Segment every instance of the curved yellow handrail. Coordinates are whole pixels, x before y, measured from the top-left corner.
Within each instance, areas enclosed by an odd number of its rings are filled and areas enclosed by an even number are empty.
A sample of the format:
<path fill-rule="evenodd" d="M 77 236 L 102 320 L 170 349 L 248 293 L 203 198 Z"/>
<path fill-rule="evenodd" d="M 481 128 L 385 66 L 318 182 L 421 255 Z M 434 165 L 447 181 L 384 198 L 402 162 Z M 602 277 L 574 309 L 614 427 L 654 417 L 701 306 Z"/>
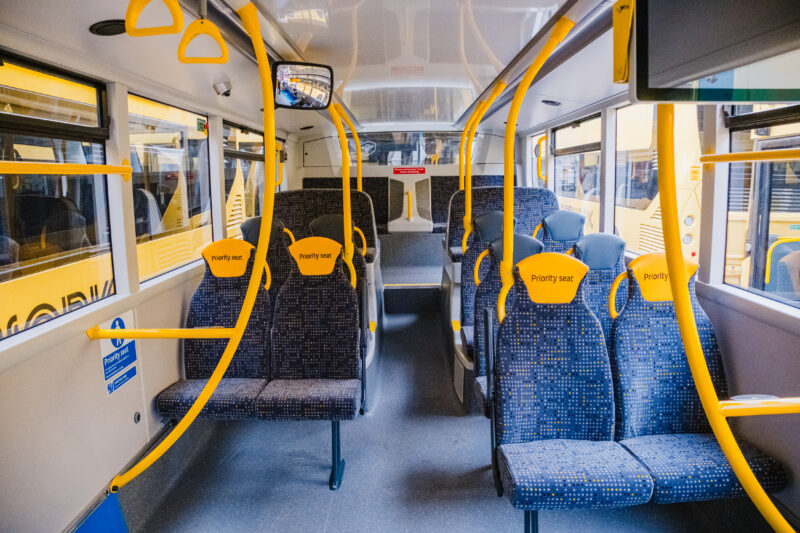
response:
<path fill-rule="evenodd" d="M 281 144 L 276 142 L 276 146 L 277 164 L 278 180 L 273 184 L 277 187 L 281 185 L 283 181 L 283 164 L 281 160 L 281 154 L 283 147 Z"/>
<path fill-rule="evenodd" d="M 565 252 L 565 256 L 566 255 L 570 256 L 574 254 L 574 248 L 570 248 Z"/>
<path fill-rule="evenodd" d="M 467 245 L 467 238 L 472 230 L 472 149 L 475 135 L 484 115 L 496 99 L 503 91 L 507 87 L 504 82 L 498 81 L 487 100 L 479 104 L 475 117 L 472 123 L 472 127 L 468 134 L 465 153 L 465 173 L 464 190 L 465 194 L 464 203 L 464 216 L 463 221 L 465 237 L 462 240 L 462 253 L 466 253 Z"/>
<path fill-rule="evenodd" d="M 498 319 L 501 323 L 505 317 L 505 301 L 513 284 L 513 255 L 515 154 L 516 124 L 524 98 L 535 76 L 556 47 L 574 27 L 575 23 L 563 16 L 554 25 L 549 38 L 525 73 L 516 90 L 510 106 L 505 130 L 504 163 L 504 221 L 503 228 L 504 244 L 503 257 L 501 263 L 501 274 L 502 286 L 498 299 L 497 309 Z"/>
<path fill-rule="evenodd" d="M 465 176 L 465 164 L 464 153 L 468 131 L 472 128 L 472 124 L 476 116 L 482 102 L 480 100 L 468 119 L 463 131 L 462 132 L 459 145 L 459 157 L 458 161 L 459 167 L 459 190 L 464 190 L 465 182 L 464 184 Z"/>
<path fill-rule="evenodd" d="M 363 191 L 363 172 L 362 159 L 363 159 L 360 140 L 355 127 L 341 104 L 337 102 L 335 103 L 336 109 L 340 116 L 348 126 L 354 141 L 356 152 L 356 171 L 357 175 L 356 184 L 356 188 L 359 192 Z"/>
<path fill-rule="evenodd" d="M 180 62 L 191 64 L 220 64 L 227 63 L 229 59 L 229 55 L 228 48 L 221 34 L 219 29 L 213 22 L 201 18 L 190 23 L 183 35 L 178 48 L 178 58 Z M 220 48 L 220 55 L 217 57 L 187 56 L 186 51 L 190 42 L 200 35 L 206 35 L 210 37 L 217 43 Z"/>
<path fill-rule="evenodd" d="M 117 174 L 122 176 L 125 181 L 130 181 L 132 172 L 132 167 L 127 159 L 123 159 L 122 165 L 75 164 L 71 163 L 46 163 L 15 161 L 0 161 L 0 174 L 5 175 L 38 175 L 80 175 L 103 174 Z"/>
<path fill-rule="evenodd" d="M 152 328 L 128 329 L 102 329 L 96 326 L 86 331 L 87 336 L 92 340 L 105 339 L 116 339 L 120 338 L 127 339 L 218 339 L 231 338 L 234 334 L 234 328 Z"/>
<path fill-rule="evenodd" d="M 676 193 L 674 138 L 674 104 L 657 104 L 657 126 L 658 182 L 668 274 L 677 318 L 690 370 L 706 415 L 715 436 L 733 470 L 749 497 L 773 529 L 782 533 L 795 531 L 777 509 L 753 473 L 735 439 L 724 413 L 727 402 L 720 402 L 710 375 L 700 341 L 694 316 L 683 258 Z M 758 414 L 766 403 L 757 400 L 750 402 L 749 414 Z M 799 412 L 799 402 L 795 402 L 785 412 Z"/>
<path fill-rule="evenodd" d="M 615 279 L 612 283 L 609 291 L 608 300 L 608 309 L 610 316 L 612 320 L 617 318 L 618 314 L 616 307 L 616 294 L 619 286 L 622 281 L 627 278 L 628 274 L 627 272 L 621 272 Z"/>
<path fill-rule="evenodd" d="M 365 235 L 362 230 L 358 227 L 354 225 L 353 228 L 355 232 L 359 235 L 362 243 L 362 247 L 361 254 L 363 256 L 365 256 L 367 252 L 367 242 L 365 236 Z"/>
<path fill-rule="evenodd" d="M 480 285 L 481 281 L 479 277 L 479 270 L 483 259 L 487 256 L 489 252 L 489 247 L 483 251 L 479 255 L 476 261 L 474 269 L 474 281 L 476 286 Z"/>
<path fill-rule="evenodd" d="M 413 218 L 413 197 L 411 191 L 407 192 L 407 220 L 411 221 Z"/>
<path fill-rule="evenodd" d="M 532 237 L 535 238 L 540 230 L 542 229 L 543 225 L 542 223 L 539 223 L 534 230 L 532 234 Z"/>
<path fill-rule="evenodd" d="M 352 221 L 351 204 L 350 179 L 350 164 L 349 149 L 345 131 L 340 117 L 335 105 L 328 106 L 328 110 L 338 134 L 342 160 L 342 180 L 343 202 L 343 220 L 344 246 L 343 259 L 349 269 L 352 288 L 356 288 L 356 276 L 354 267 L 352 263 L 352 259 L 354 252 L 354 247 L 351 228 L 353 227 Z"/>
<path fill-rule="evenodd" d="M 296 241 L 295 237 L 292 232 L 288 228 L 284 227 L 283 230 L 284 233 L 288 234 L 288 235 L 290 238 L 292 244 L 294 244 Z"/>
<path fill-rule="evenodd" d="M 778 245 L 793 242 L 800 242 L 800 238 L 780 238 L 771 245 L 768 250 L 766 258 L 765 279 L 765 283 L 768 284 L 770 283 L 771 269 L 771 258 L 774 250 Z"/>
<path fill-rule="evenodd" d="M 544 184 L 546 186 L 548 182 L 547 179 L 547 175 L 542 173 L 542 147 L 543 143 L 547 140 L 547 134 L 541 136 L 537 142 L 537 146 L 539 150 L 539 156 L 535 159 L 537 159 L 537 176 Z"/>
<path fill-rule="evenodd" d="M 704 164 L 763 161 L 777 162 L 788 161 L 792 161 L 800 159 L 800 149 L 779 149 L 777 150 L 765 150 L 759 151 L 739 152 L 716 154 L 706 154 L 700 156 L 700 162 Z"/>
<path fill-rule="evenodd" d="M 146 28 L 137 28 L 136 25 L 141 14 L 144 8 L 149 4 L 150 0 L 130 0 L 127 9 L 125 19 L 125 26 L 126 32 L 129 36 L 136 37 L 152 36 L 179 33 L 183 28 L 183 14 L 177 0 L 162 0 L 172 16 L 173 21 L 171 25 Z"/>
<path fill-rule="evenodd" d="M 128 471 L 115 477 L 111 482 L 109 490 L 114 493 L 144 471 L 164 454 L 181 436 L 201 412 L 224 375 L 239 345 L 250 317 L 261 282 L 261 272 L 267 268 L 266 257 L 271 230 L 275 189 L 271 187 L 264 187 L 263 217 L 251 275 L 241 309 L 229 341 L 216 367 L 197 398 L 187 413 L 170 433 L 151 451 Z M 262 88 L 264 116 L 265 146 L 265 175 L 274 175 L 275 169 L 274 153 L 275 149 L 274 91 L 272 84 L 269 62 L 259 24 L 258 11 L 251 2 L 237 11 L 254 46 Z M 126 330 L 125 335 L 131 334 Z"/>

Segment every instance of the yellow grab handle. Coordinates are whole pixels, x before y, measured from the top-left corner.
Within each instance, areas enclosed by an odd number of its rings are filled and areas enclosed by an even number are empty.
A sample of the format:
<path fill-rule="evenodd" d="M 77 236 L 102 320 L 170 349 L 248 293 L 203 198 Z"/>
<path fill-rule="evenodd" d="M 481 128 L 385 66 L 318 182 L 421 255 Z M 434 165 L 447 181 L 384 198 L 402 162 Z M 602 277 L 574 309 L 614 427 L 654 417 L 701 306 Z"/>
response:
<path fill-rule="evenodd" d="M 623 279 L 627 278 L 627 272 L 622 272 L 616 277 L 611 286 L 609 291 L 608 302 L 608 310 L 610 315 L 612 319 L 616 319 L 618 315 L 618 312 L 616 308 L 616 300 L 615 300 L 617 291 L 620 284 Z"/>
<path fill-rule="evenodd" d="M 180 42 L 178 50 L 178 58 L 180 62 L 192 64 L 218 64 L 227 63 L 229 58 L 229 54 L 227 46 L 217 26 L 209 20 L 199 19 L 191 23 L 187 28 Z M 220 46 L 220 56 L 216 57 L 205 57 L 187 56 L 186 51 L 188 46 L 192 40 L 200 35 L 208 35 Z"/>
<path fill-rule="evenodd" d="M 118 174 L 122 176 L 125 181 L 130 181 L 132 171 L 132 167 L 127 159 L 123 159 L 122 164 L 118 166 L 112 165 L 81 164 L 63 163 L 45 163 L 14 161 L 0 161 L 0 175 L 35 175 L 39 174 L 48 175 L 79 175 L 102 174 Z"/>
<path fill-rule="evenodd" d="M 171 25 L 146 28 L 137 28 L 136 25 L 143 10 L 151 0 L 130 0 L 126 13 L 125 20 L 125 26 L 126 32 L 129 36 L 136 37 L 152 36 L 169 34 L 180 33 L 183 28 L 183 14 L 177 0 L 162 0 L 168 9 L 172 17 L 173 21 Z"/>
<path fill-rule="evenodd" d="M 471 130 L 473 122 L 478 112 L 482 102 L 479 102 L 468 119 L 460 138 L 459 149 L 459 190 L 464 190 L 465 184 L 465 149 L 468 132 Z"/>
<path fill-rule="evenodd" d="M 275 183 L 276 187 L 281 185 L 283 181 L 283 164 L 281 160 L 281 153 L 283 150 L 282 144 L 276 143 L 277 164 L 278 172 L 278 179 Z"/>
<path fill-rule="evenodd" d="M 362 173 L 363 166 L 361 146 L 360 140 L 354 125 L 341 104 L 337 102 L 335 105 L 340 116 L 347 125 L 353 138 L 356 150 L 356 172 L 357 176 L 356 183 L 356 188 L 359 192 L 363 190 L 363 171 Z"/>
<path fill-rule="evenodd" d="M 481 281 L 479 277 L 479 270 L 482 260 L 487 256 L 489 252 L 489 248 L 485 249 L 478 257 L 474 269 L 474 279 L 476 286 L 479 286 Z"/>
<path fill-rule="evenodd" d="M 468 239 L 472 231 L 472 227 L 466 229 L 464 235 L 462 239 L 462 254 L 466 253 L 468 247 L 467 245 Z"/>
<path fill-rule="evenodd" d="M 707 154 L 700 156 L 700 162 L 704 164 L 740 162 L 763 161 L 771 161 L 775 162 L 786 161 L 791 161 L 800 159 L 800 149 L 777 149 L 775 150 L 769 150 L 745 152 L 740 152 L 716 154 Z"/>
<path fill-rule="evenodd" d="M 231 338 L 236 331 L 232 328 L 213 327 L 209 328 L 157 328 L 125 329 L 101 329 L 97 325 L 85 331 L 87 335 L 91 340 L 106 339 L 217 339 L 222 339 Z"/>
<path fill-rule="evenodd" d="M 351 271 L 351 281 L 355 289 L 355 276 L 352 265 L 352 259 L 354 251 L 354 247 L 351 228 L 353 227 L 351 205 L 350 170 L 350 164 L 349 149 L 345 131 L 339 114 L 334 105 L 328 107 L 328 112 L 337 131 L 340 147 L 342 163 L 343 226 L 344 248 L 344 257 Z"/>
<path fill-rule="evenodd" d="M 539 223 L 534 230 L 532 234 L 532 237 L 535 238 L 543 226 L 543 224 L 541 223 Z"/>
<path fill-rule="evenodd" d="M 284 227 L 283 230 L 285 233 L 289 235 L 290 239 L 292 244 L 294 244 L 296 240 L 294 235 L 293 234 L 288 228 Z"/>
<path fill-rule="evenodd" d="M 538 178 L 544 182 L 544 185 L 547 185 L 547 175 L 542 173 L 542 146 L 543 142 L 547 140 L 547 135 L 543 135 L 537 142 L 537 145 L 539 149 L 539 155 L 537 158 L 537 174 Z"/>
<path fill-rule="evenodd" d="M 367 242 L 364 234 L 362 230 L 356 226 L 354 224 L 354 231 L 360 236 L 362 243 L 362 247 L 361 256 L 365 256 L 367 252 Z"/>
<path fill-rule="evenodd" d="M 565 255 L 570 255 L 570 256 L 574 254 L 574 248 L 569 248 L 565 253 Z"/>
<path fill-rule="evenodd" d="M 344 261 L 347 266 L 349 271 L 350 277 L 351 286 L 355 289 L 357 283 L 356 274 L 353 263 L 352 264 L 352 259 L 344 258 Z"/>
<path fill-rule="evenodd" d="M 408 198 L 407 204 L 408 210 L 407 214 L 407 218 L 409 221 L 412 220 L 413 216 L 413 199 L 411 191 L 407 192 L 407 200 Z"/>
<path fill-rule="evenodd" d="M 770 283 L 771 269 L 771 258 L 774 250 L 778 245 L 786 243 L 795 242 L 800 242 L 800 238 L 781 238 L 776 241 L 770 246 L 768 250 L 766 259 L 765 278 L 765 283 L 768 284 Z"/>

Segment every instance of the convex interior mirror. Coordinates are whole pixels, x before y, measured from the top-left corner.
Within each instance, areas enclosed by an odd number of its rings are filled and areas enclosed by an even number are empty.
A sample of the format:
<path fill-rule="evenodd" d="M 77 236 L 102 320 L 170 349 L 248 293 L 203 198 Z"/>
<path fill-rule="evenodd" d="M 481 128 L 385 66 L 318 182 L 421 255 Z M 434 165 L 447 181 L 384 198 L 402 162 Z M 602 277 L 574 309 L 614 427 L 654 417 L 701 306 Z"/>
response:
<path fill-rule="evenodd" d="M 333 69 L 329 66 L 309 63 L 293 62 L 276 62 L 273 66 L 273 84 L 275 88 L 275 106 L 285 108 L 318 110 L 327 108 L 331 100 L 333 80 Z"/>

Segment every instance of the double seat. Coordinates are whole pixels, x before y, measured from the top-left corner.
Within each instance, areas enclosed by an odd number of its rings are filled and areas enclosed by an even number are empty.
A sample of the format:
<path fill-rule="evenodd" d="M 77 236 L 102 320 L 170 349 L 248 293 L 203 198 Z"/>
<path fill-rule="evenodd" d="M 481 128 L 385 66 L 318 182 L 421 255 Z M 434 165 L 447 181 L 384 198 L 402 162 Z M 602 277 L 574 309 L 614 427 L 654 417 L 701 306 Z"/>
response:
<path fill-rule="evenodd" d="M 498 496 L 504 492 L 515 507 L 525 511 L 525 531 L 535 530 L 539 510 L 584 508 L 597 509 L 629 506 L 647 503 L 674 503 L 740 496 L 744 493 L 708 426 L 685 359 L 666 277 L 652 274 L 667 271 L 663 253 L 639 257 L 618 277 L 627 279 L 628 299 L 611 326 L 610 353 L 600 322 L 584 298 L 589 265 L 567 255 L 547 252 L 530 256 L 515 264 L 515 283 L 505 317 L 495 332 L 488 319 L 485 326 L 489 364 L 487 385 L 492 423 L 492 462 Z M 687 266 L 697 322 L 707 361 L 720 396 L 726 396 L 721 361 L 710 323 L 693 294 L 694 266 Z M 786 473 L 778 462 L 744 442 L 742 450 L 760 482 L 767 491 L 780 490 L 787 481 Z M 616 314 L 616 294 L 613 290 L 606 297 L 612 317 Z M 592 256 L 591 247 L 583 246 L 583 257 Z M 607 265 L 615 263 L 612 253 L 602 261 Z"/>
<path fill-rule="evenodd" d="M 274 305 L 270 304 L 269 292 L 260 284 L 253 309 L 240 343 L 222 380 L 200 413 L 200 417 L 230 420 L 257 418 L 264 420 L 327 420 L 332 422 L 334 461 L 330 484 L 332 489 L 338 488 L 344 466 L 340 456 L 340 420 L 353 420 L 361 409 L 362 387 L 362 366 L 358 299 L 343 269 L 340 244 L 324 237 L 311 237 L 294 242 L 288 249 L 297 264 L 278 291 Z M 210 244 L 203 253 L 206 263 L 206 272 L 192 299 L 186 322 L 187 327 L 234 327 L 240 311 L 252 270 L 254 246 L 246 241 L 226 239 Z M 197 398 L 217 364 L 227 344 L 228 339 L 186 339 L 183 344 L 185 377 L 160 393 L 155 404 L 162 417 L 175 419 L 183 417 Z M 212 258 L 226 256 L 241 255 L 248 259 L 239 272 L 220 271 Z"/>

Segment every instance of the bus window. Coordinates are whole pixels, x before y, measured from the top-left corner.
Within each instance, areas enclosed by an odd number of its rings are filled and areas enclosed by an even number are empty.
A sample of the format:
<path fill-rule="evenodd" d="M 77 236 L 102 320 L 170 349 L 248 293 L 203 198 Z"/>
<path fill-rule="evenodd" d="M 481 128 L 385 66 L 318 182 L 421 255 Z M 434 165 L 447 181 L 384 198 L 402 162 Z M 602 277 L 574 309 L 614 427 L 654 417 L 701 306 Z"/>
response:
<path fill-rule="evenodd" d="M 583 214 L 586 218 L 584 229 L 585 234 L 599 232 L 600 154 L 601 129 L 599 117 L 595 117 L 554 130 L 554 175 L 552 179 L 555 193 L 558 198 L 561 209 L 573 211 Z"/>
<path fill-rule="evenodd" d="M 48 175 L 0 175 L 0 319 L 0 338 L 4 338 L 77 309 L 114 293 L 105 177 L 101 175 L 70 176 Z M 11 128 L 0 128 L 0 160 L 56 163 L 105 164 L 103 137 L 99 138 L 95 128 L 91 134 L 84 127 L 98 125 L 98 89 L 6 61 L 0 64 L 0 111 Z M 42 134 L 52 121 L 68 123 L 66 136 Z M 27 117 L 16 125 L 16 117 Z"/>
<path fill-rule="evenodd" d="M 619 109 L 617 113 L 615 200 L 615 230 L 626 242 L 626 248 L 636 253 L 650 253 L 664 250 L 661 215 L 658 186 L 658 168 L 656 154 L 656 140 L 655 106 L 648 104 L 638 104 Z M 681 208 L 679 215 L 684 252 L 691 257 L 696 257 L 699 247 L 701 180 L 701 168 L 699 163 L 702 116 L 702 107 L 687 104 L 675 106 L 675 157 L 678 203 Z"/>
<path fill-rule="evenodd" d="M 784 162 L 744 163 L 731 164 L 730 171 L 728 201 L 728 228 L 726 248 L 725 282 L 800 307 L 800 161 Z M 794 122 L 731 132 L 731 152 L 800 148 L 800 123 Z"/>
<path fill-rule="evenodd" d="M 246 219 L 261 215 L 264 181 L 264 139 L 263 134 L 254 132 L 232 125 L 223 123 L 223 135 L 225 179 L 227 237 L 241 237 L 240 226 Z"/>
<path fill-rule="evenodd" d="M 137 242 L 137 253 L 140 280 L 146 280 L 198 258 L 203 247 L 212 240 L 209 177 L 207 117 L 196 114 L 133 95 L 128 96 L 131 149 L 131 160 L 133 167 L 134 202 Z"/>

